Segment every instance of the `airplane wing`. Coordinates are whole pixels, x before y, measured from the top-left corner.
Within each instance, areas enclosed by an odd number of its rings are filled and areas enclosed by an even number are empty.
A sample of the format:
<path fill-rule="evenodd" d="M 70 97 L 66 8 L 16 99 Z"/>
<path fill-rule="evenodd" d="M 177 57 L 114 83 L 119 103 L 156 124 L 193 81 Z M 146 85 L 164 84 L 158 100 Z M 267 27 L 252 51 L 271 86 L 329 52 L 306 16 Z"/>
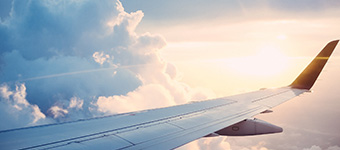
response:
<path fill-rule="evenodd" d="M 253 92 L 232 96 L 170 107 L 127 113 L 95 118 L 62 123 L 43 125 L 0 131 L 0 148 L 3 149 L 173 149 L 192 141 L 202 137 L 217 136 L 236 136 L 255 135 L 282 132 L 282 128 L 260 120 L 250 118 L 258 114 L 270 112 L 270 109 L 278 105 L 310 90 L 337 44 L 339 40 L 328 43 L 325 47 L 296 79 L 291 85 L 285 87 L 273 89 L 265 89 Z"/>

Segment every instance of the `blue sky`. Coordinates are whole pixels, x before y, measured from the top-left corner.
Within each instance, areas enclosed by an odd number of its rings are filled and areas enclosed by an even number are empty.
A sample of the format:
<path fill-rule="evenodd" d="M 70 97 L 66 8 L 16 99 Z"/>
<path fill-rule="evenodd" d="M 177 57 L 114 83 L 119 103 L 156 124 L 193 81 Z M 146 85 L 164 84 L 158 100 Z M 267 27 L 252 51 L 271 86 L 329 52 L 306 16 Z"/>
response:
<path fill-rule="evenodd" d="M 123 112 L 181 104 L 191 101 L 230 95 L 259 89 L 265 87 L 274 87 L 288 85 L 302 70 L 327 42 L 339 38 L 340 2 L 334 0 L 290 1 L 216 1 L 212 2 L 202 1 L 156 1 L 121 0 L 121 3 L 114 0 L 96 1 L 22 1 L 2 0 L 0 4 L 0 109 L 0 116 L 9 123 L 0 125 L 1 129 L 72 120 Z M 337 48 L 325 70 L 321 75 L 311 94 L 306 94 L 276 108 L 272 114 L 256 116 L 284 128 L 284 133 L 274 135 L 250 137 L 224 137 L 197 140 L 181 148 L 188 149 L 322 149 L 331 150 L 340 149 L 338 127 L 340 123 L 337 117 L 340 113 L 338 107 L 340 103 L 337 89 L 340 82 L 338 78 L 339 73 L 340 56 Z M 253 68 L 257 68 L 262 72 L 253 72 Z"/>

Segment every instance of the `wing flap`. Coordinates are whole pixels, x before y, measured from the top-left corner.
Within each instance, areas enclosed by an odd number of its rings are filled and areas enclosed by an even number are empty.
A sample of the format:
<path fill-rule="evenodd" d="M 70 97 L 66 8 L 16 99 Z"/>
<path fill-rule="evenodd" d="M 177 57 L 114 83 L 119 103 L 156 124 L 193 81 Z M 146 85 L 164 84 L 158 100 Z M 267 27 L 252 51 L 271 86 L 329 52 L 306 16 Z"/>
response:
<path fill-rule="evenodd" d="M 159 123 L 152 125 L 142 126 L 136 127 L 139 128 L 132 131 L 129 131 L 115 134 L 118 136 L 129 141 L 134 144 L 137 144 L 149 141 L 155 139 L 160 138 L 164 136 L 176 133 L 183 131 L 183 129 L 173 125 L 166 122 L 161 122 L 163 123 Z"/>

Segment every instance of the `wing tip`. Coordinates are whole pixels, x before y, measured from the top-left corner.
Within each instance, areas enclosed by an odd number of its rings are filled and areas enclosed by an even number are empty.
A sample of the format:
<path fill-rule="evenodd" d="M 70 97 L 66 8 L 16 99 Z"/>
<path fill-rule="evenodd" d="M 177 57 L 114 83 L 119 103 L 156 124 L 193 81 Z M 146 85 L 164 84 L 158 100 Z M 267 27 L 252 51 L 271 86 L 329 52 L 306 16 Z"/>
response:
<path fill-rule="evenodd" d="M 329 42 L 322 50 L 313 60 L 303 71 L 294 81 L 290 86 L 290 87 L 300 89 L 305 89 L 309 90 L 311 89 L 322 70 L 335 48 L 339 41 L 340 40 L 334 40 L 330 42 Z"/>
<path fill-rule="evenodd" d="M 334 45 L 334 49 L 335 48 L 339 41 L 339 39 L 331 41 L 325 46 L 330 45 Z"/>

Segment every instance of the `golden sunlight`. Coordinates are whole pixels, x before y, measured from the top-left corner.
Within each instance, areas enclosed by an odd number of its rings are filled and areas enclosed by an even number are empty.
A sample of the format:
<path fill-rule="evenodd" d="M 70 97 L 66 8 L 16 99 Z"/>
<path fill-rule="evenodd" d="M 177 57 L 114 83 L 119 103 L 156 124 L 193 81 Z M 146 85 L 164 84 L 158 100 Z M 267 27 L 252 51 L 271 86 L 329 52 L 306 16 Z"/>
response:
<path fill-rule="evenodd" d="M 282 34 L 281 34 L 276 37 L 276 38 L 280 40 L 284 40 L 288 37 L 286 35 Z"/>
<path fill-rule="evenodd" d="M 288 64 L 288 60 L 289 58 L 285 55 L 277 48 L 272 46 L 267 46 L 269 47 L 264 47 L 260 49 L 258 53 L 252 56 L 243 57 L 227 59 L 227 60 L 224 65 L 225 65 L 238 72 L 243 74 L 259 76 L 269 76 L 276 75 L 282 72 L 286 69 L 287 69 Z"/>

